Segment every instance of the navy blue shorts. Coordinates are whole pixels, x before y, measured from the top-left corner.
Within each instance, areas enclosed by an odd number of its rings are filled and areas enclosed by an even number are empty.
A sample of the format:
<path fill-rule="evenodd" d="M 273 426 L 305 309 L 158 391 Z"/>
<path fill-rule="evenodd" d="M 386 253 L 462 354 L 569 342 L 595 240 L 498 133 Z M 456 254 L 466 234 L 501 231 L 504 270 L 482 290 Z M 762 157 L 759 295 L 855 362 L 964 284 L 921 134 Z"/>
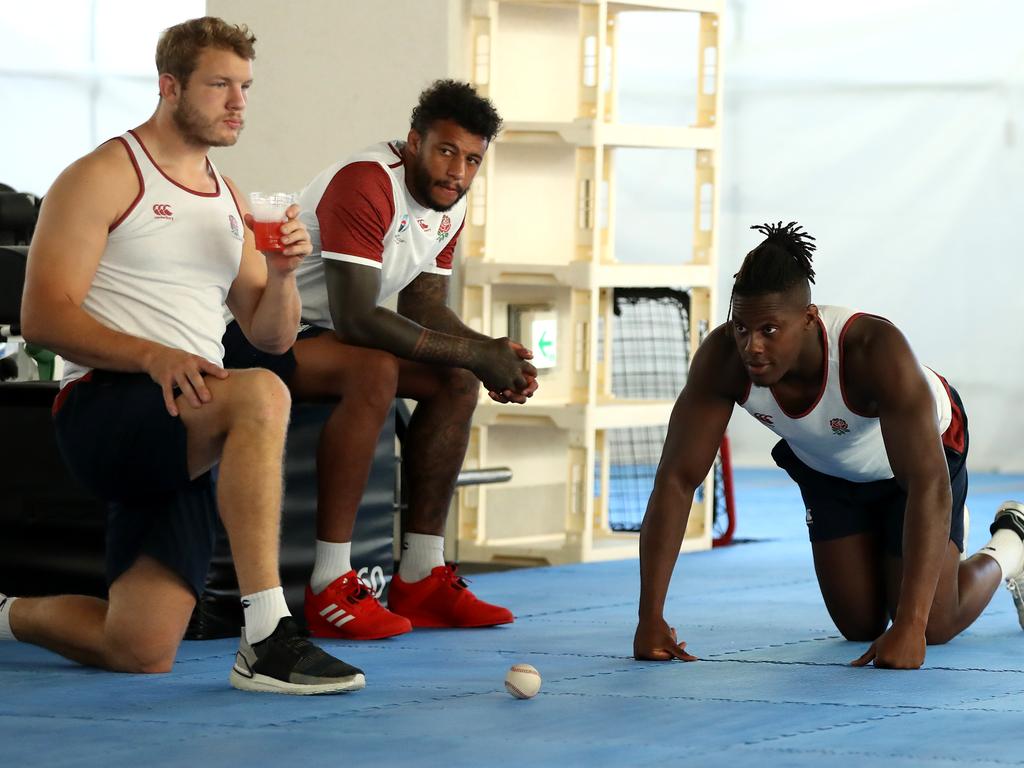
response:
<path fill-rule="evenodd" d="M 907 496 L 895 479 L 866 482 L 855 482 L 822 473 L 809 467 L 795 455 L 786 441 L 782 439 L 773 449 L 772 456 L 778 466 L 784 469 L 799 486 L 806 509 L 806 517 L 811 542 L 826 541 L 856 534 L 873 532 L 881 536 L 885 552 L 900 559 L 902 555 L 904 518 Z M 958 394 L 951 388 L 950 393 L 954 403 L 961 410 L 963 433 L 963 452 L 944 445 L 952 493 L 952 502 L 949 538 L 962 553 L 964 548 L 964 509 L 968 487 L 968 474 L 966 464 L 968 445 L 967 416 Z"/>
<path fill-rule="evenodd" d="M 288 385 L 297 365 L 293 348 L 280 355 L 263 352 L 251 344 L 236 321 L 232 321 L 226 328 L 222 341 L 224 348 L 224 367 L 231 369 L 263 368 L 272 371 Z M 330 330 L 317 326 L 303 325 L 300 329 L 297 339 L 313 338 Z"/>
<path fill-rule="evenodd" d="M 142 555 L 149 555 L 183 578 L 198 597 L 202 593 L 218 529 L 218 518 L 214 489 L 209 473 L 190 481 L 187 463 L 187 434 L 182 420 L 167 413 L 160 387 L 146 374 L 94 371 L 63 388 L 54 405 L 54 419 L 58 446 L 72 474 L 102 500 L 108 502 L 106 565 L 108 584 L 120 577 Z"/>

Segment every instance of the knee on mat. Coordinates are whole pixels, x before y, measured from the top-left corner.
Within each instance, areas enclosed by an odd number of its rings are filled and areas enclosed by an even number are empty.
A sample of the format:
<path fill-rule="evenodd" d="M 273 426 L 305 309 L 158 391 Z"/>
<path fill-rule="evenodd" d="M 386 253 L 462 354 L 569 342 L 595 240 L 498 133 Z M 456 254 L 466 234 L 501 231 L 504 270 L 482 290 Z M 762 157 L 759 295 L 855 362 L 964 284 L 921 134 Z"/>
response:
<path fill-rule="evenodd" d="M 926 641 L 927 645 L 944 645 L 953 639 L 958 633 L 957 629 L 949 622 L 941 620 L 936 620 L 930 619 L 925 634 Z"/>
<path fill-rule="evenodd" d="M 115 671 L 138 674 L 158 674 L 171 672 L 176 655 L 177 648 L 168 646 L 166 642 L 130 642 L 116 643 L 109 653 L 109 666 Z"/>
<path fill-rule="evenodd" d="M 866 622 L 846 624 L 837 626 L 845 640 L 853 642 L 874 642 L 885 630 L 887 624 L 884 621 L 880 622 Z"/>

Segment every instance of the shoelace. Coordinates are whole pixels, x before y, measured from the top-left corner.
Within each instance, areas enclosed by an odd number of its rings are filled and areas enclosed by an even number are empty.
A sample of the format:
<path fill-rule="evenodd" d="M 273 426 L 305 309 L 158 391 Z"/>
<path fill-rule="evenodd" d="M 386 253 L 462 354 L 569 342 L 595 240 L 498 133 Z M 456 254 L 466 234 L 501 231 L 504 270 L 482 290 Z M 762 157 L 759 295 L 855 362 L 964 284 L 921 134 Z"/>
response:
<path fill-rule="evenodd" d="M 288 637 L 285 639 L 285 643 L 288 648 L 301 654 L 307 650 L 312 644 L 307 638 L 309 634 L 304 632 L 303 633 Z"/>
<path fill-rule="evenodd" d="M 285 645 L 285 647 L 301 656 L 312 644 L 307 638 L 311 636 L 309 630 L 301 628 L 293 624 L 291 630 L 286 636 L 277 639 Z"/>
<path fill-rule="evenodd" d="M 468 589 L 469 580 L 456 574 L 456 571 L 458 567 L 457 563 L 445 564 L 445 572 L 442 578 L 453 586 L 453 588 L 462 589 Z"/>
<path fill-rule="evenodd" d="M 373 590 L 362 578 L 357 575 L 355 578 L 355 590 L 354 594 L 350 595 L 349 599 L 355 602 L 361 601 L 373 595 Z"/>

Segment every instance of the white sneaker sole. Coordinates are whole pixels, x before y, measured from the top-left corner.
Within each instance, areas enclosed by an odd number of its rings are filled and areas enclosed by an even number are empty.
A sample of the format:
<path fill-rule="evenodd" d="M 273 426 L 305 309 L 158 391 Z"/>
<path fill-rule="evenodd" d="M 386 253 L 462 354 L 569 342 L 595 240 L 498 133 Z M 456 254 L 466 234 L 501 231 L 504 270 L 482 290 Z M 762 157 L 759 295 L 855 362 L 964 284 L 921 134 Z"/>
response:
<path fill-rule="evenodd" d="M 250 676 L 243 674 L 233 667 L 229 680 L 232 687 L 242 691 L 298 695 L 311 695 L 344 693 L 360 690 L 365 687 L 365 678 L 364 674 L 358 674 L 334 683 L 324 684 L 295 684 L 258 674 Z"/>
<path fill-rule="evenodd" d="M 1022 585 L 1024 585 L 1024 579 L 1011 579 L 1006 580 L 1006 587 L 1010 592 L 1016 609 L 1018 614 L 1018 618 L 1020 626 L 1024 631 L 1024 594 L 1022 594 Z"/>

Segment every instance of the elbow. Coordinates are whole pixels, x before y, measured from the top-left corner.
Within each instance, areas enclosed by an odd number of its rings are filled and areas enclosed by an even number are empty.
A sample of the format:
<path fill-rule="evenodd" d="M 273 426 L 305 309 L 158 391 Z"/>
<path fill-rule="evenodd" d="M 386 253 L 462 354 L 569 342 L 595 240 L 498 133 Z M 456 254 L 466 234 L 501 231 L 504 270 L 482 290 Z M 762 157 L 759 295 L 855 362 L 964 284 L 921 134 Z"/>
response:
<path fill-rule="evenodd" d="M 924 509 L 933 510 L 936 518 L 948 518 L 949 512 L 952 506 L 953 499 L 951 487 L 946 474 L 937 470 L 926 477 L 921 477 L 917 483 L 912 482 L 908 485 L 907 492 L 908 498 L 916 497 L 922 500 Z"/>
<path fill-rule="evenodd" d="M 949 510 L 952 508 L 953 500 L 951 489 L 948 483 L 938 491 L 936 500 L 934 504 L 934 508 L 942 511 L 941 515 L 937 514 L 936 517 L 944 522 L 949 522 Z"/>
<path fill-rule="evenodd" d="M 662 472 L 656 477 L 654 493 L 663 493 L 676 498 L 692 496 L 703 481 L 703 479 L 694 480 L 678 472 Z"/>
<path fill-rule="evenodd" d="M 29 305 L 23 305 L 20 317 L 20 334 L 26 342 L 39 345 L 39 346 L 48 347 L 48 338 L 46 331 L 45 323 L 41 321 L 38 312 L 34 312 Z"/>
<path fill-rule="evenodd" d="M 648 506 L 648 512 L 653 508 L 675 512 L 682 507 L 687 507 L 687 499 L 691 500 L 699 483 L 694 484 L 684 477 L 675 473 L 658 473 Z"/>
<path fill-rule="evenodd" d="M 294 345 L 297 337 L 298 323 L 288 323 L 276 328 L 261 328 L 251 323 L 247 327 L 243 325 L 243 332 L 251 345 L 262 352 L 272 355 L 282 355 L 288 352 Z"/>
<path fill-rule="evenodd" d="M 355 346 L 369 346 L 373 335 L 369 328 L 367 323 L 360 322 L 356 319 L 348 317 L 334 318 L 335 335 L 342 343 Z"/>
<path fill-rule="evenodd" d="M 297 336 L 296 332 L 293 331 L 287 335 L 260 339 L 252 342 L 256 348 L 265 353 L 272 355 L 282 355 L 286 353 L 294 346 Z"/>
<path fill-rule="evenodd" d="M 23 313 L 20 319 L 20 324 L 17 329 L 18 333 L 26 342 L 33 343 L 39 343 L 39 334 L 33 319 L 29 316 Z"/>
<path fill-rule="evenodd" d="M 286 343 L 282 342 L 258 345 L 260 350 L 268 354 L 278 356 L 283 355 L 289 351 L 294 344 L 294 338 L 291 341 Z"/>

